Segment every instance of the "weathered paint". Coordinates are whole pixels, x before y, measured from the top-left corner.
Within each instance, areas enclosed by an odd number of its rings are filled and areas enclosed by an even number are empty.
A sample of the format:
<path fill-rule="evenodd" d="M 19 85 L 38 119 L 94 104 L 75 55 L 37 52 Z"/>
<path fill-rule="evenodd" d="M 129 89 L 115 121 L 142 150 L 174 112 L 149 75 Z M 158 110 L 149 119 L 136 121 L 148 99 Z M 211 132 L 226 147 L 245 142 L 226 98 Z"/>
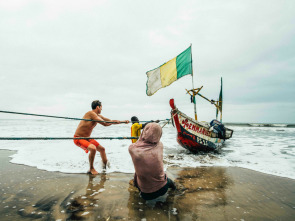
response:
<path fill-rule="evenodd" d="M 175 126 L 176 127 L 178 132 L 177 137 L 177 142 L 183 147 L 193 152 L 204 151 L 210 151 L 219 149 L 224 141 L 224 140 L 217 138 L 212 138 L 211 136 L 211 132 L 206 128 L 194 122 L 188 118 L 185 117 L 185 115 L 178 111 L 178 113 L 172 113 L 173 119 Z"/>
<path fill-rule="evenodd" d="M 211 132 L 207 129 L 196 124 L 188 121 L 189 120 L 180 116 L 179 119 L 181 123 L 180 124 L 183 128 L 193 133 L 196 132 L 198 134 L 202 134 L 206 136 L 211 136 Z"/>

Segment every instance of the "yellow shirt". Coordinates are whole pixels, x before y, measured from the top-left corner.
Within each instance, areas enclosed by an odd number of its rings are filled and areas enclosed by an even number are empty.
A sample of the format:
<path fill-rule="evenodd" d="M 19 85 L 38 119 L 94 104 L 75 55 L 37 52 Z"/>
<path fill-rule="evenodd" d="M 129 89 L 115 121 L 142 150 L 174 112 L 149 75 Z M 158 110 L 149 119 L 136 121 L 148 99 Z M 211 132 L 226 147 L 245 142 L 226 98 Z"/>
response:
<path fill-rule="evenodd" d="M 142 125 L 143 124 L 135 123 L 131 126 L 131 136 L 134 137 L 139 137 L 141 133 Z M 132 143 L 134 143 L 139 139 L 132 139 Z"/>

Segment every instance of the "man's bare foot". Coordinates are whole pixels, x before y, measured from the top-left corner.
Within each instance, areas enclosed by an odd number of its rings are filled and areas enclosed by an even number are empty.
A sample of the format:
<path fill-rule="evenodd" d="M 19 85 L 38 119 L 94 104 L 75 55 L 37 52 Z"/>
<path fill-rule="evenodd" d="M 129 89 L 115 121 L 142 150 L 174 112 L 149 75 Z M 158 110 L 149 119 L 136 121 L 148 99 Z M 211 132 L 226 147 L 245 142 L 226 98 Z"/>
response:
<path fill-rule="evenodd" d="M 99 173 L 94 169 L 90 169 L 87 173 L 89 174 L 96 175 Z"/>
<path fill-rule="evenodd" d="M 103 163 L 102 168 L 104 170 L 106 170 L 106 168 L 110 168 L 110 163 L 108 160 L 107 163 L 104 163 L 103 161 L 102 165 Z"/>

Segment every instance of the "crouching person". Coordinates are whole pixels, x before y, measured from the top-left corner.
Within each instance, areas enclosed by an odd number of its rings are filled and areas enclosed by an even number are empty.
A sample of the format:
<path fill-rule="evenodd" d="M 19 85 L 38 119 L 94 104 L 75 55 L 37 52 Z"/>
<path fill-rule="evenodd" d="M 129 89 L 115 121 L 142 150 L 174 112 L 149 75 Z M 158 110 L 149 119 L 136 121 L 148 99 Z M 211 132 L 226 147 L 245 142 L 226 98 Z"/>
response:
<path fill-rule="evenodd" d="M 134 184 L 139 190 L 142 198 L 146 200 L 152 200 L 156 198 L 165 194 L 169 188 L 175 189 L 175 186 L 172 180 L 168 178 L 164 171 L 163 160 L 163 145 L 160 141 L 162 134 L 162 129 L 159 124 L 155 123 L 150 123 L 145 126 L 137 142 L 130 145 L 129 150 L 135 169 Z"/>

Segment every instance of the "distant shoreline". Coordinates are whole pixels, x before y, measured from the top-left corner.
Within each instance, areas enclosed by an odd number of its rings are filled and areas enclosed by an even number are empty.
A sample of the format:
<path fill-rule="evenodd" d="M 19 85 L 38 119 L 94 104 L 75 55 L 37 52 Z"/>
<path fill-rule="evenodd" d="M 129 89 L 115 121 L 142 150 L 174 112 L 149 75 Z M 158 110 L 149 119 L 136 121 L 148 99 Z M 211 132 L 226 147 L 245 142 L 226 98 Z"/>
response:
<path fill-rule="evenodd" d="M 253 123 L 245 122 L 223 122 L 224 125 L 231 126 L 236 126 L 255 127 L 288 127 L 295 128 L 295 123 L 261 123 L 257 122 Z M 33 117 L 29 119 L 28 118 L 24 118 L 6 119 L 1 119 L 0 117 L 0 120 L 19 121 L 19 120 L 30 121 L 56 121 L 56 119 L 47 118 L 37 117 Z M 71 121 L 73 120 L 67 119 L 58 119 L 58 121 Z M 144 121 L 146 120 L 145 119 L 141 119 Z M 147 121 L 151 120 L 149 119 L 145 121 Z M 170 124 L 172 123 L 167 123 Z M 76 119 L 75 121 L 77 121 Z M 167 119 L 168 121 L 168 118 Z"/>
<path fill-rule="evenodd" d="M 295 128 L 295 124 L 290 123 L 286 124 L 288 123 L 228 123 L 224 122 L 224 125 L 229 126 L 236 126 L 253 127 L 270 127 L 283 128 L 281 127 L 286 128 Z"/>

